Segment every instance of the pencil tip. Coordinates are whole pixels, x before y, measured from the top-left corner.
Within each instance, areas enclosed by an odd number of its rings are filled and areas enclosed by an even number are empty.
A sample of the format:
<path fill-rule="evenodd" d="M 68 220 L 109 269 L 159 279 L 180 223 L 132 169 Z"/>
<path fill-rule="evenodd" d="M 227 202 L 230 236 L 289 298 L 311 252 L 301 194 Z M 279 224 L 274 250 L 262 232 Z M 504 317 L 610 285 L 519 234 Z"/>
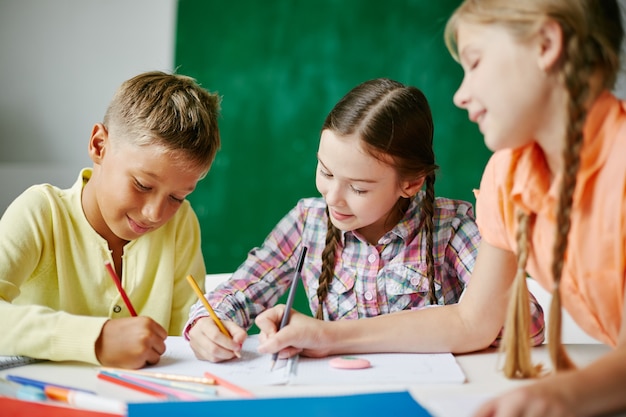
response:
<path fill-rule="evenodd" d="M 272 371 L 275 364 L 275 360 L 272 360 L 271 362 L 270 371 Z"/>

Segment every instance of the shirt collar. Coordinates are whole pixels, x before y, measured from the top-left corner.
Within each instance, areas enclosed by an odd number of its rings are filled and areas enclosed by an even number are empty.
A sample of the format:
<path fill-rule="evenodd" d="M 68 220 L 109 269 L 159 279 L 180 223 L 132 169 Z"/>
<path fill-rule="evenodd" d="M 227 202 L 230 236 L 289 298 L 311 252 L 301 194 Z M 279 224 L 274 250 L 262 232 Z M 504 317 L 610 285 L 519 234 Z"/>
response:
<path fill-rule="evenodd" d="M 624 110 L 624 104 L 609 92 L 605 91 L 597 99 L 589 111 L 583 130 L 583 145 L 581 149 L 581 157 L 574 199 L 575 206 L 580 201 L 587 183 L 604 163 L 610 150 L 610 146 L 617 134 L 615 120 Z M 543 153 L 535 142 L 524 147 L 512 151 L 514 175 L 511 196 L 514 202 L 527 211 L 538 213 L 544 210 L 549 217 L 554 217 L 556 201 L 558 201 L 559 181 L 550 182 L 550 172 Z"/>

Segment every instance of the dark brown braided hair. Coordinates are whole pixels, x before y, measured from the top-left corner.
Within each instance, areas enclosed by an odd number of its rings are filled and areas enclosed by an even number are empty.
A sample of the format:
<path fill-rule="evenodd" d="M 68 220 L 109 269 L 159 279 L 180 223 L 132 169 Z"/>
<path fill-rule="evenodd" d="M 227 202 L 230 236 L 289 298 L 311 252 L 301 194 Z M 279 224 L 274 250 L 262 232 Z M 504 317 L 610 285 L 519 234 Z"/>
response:
<path fill-rule="evenodd" d="M 453 56 L 458 60 L 458 52 L 456 48 L 456 30 L 460 21 L 484 24 L 504 24 L 518 39 L 525 39 L 535 34 L 539 26 L 548 18 L 558 22 L 563 33 L 563 50 L 556 69 L 568 92 L 568 120 L 563 157 L 564 166 L 556 216 L 555 243 L 553 249 L 553 262 L 551 270 L 554 284 L 548 332 L 550 355 L 555 371 L 574 367 L 561 342 L 561 304 L 560 283 L 567 250 L 567 242 L 571 221 L 570 216 L 583 139 L 583 128 L 589 104 L 602 90 L 613 88 L 620 67 L 619 56 L 623 33 L 618 4 L 613 0 L 527 0 L 516 2 L 505 0 L 466 0 L 455 12 L 448 22 L 445 33 L 446 43 Z M 518 217 L 518 268 L 506 322 L 503 347 L 506 353 L 505 374 L 509 377 L 533 377 L 538 375 L 540 369 L 531 363 L 529 341 L 527 335 L 530 322 L 525 269 L 529 246 L 532 220 L 527 213 L 519 212 Z M 600 81 L 597 85 L 591 83 L 592 78 Z"/>
<path fill-rule="evenodd" d="M 434 285 L 435 269 L 433 251 L 433 239 L 434 189 L 436 165 L 433 148 L 433 122 L 430 108 L 426 98 L 419 89 L 385 78 L 379 78 L 362 83 L 346 94 L 335 106 L 328 115 L 321 130 L 327 129 L 341 136 L 357 135 L 371 156 L 386 163 L 390 157 L 400 180 L 425 178 L 425 197 L 423 203 L 424 223 L 427 233 L 427 268 L 430 286 L 429 297 L 431 304 L 437 304 Z M 323 305 L 334 276 L 334 270 L 341 233 L 331 222 L 327 211 L 328 227 L 325 248 L 322 253 L 323 264 L 317 294 L 319 303 L 316 315 L 317 319 L 323 319 Z M 396 213 L 402 216 L 410 203 L 409 198 L 400 198 L 395 206 Z"/>

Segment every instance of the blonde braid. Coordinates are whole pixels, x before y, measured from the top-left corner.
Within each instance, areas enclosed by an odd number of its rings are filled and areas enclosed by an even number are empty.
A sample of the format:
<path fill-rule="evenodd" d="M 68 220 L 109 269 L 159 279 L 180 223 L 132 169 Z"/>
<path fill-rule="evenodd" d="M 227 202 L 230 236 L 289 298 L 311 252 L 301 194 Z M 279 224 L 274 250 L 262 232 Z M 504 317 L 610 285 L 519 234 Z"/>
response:
<path fill-rule="evenodd" d="M 513 283 L 511 297 L 508 307 L 504 331 L 502 348 L 505 352 L 504 374 L 510 378 L 530 378 L 537 377 L 541 371 L 541 365 L 533 365 L 531 359 L 531 344 L 528 336 L 530 325 L 530 314 L 528 289 L 525 270 L 528 256 L 531 224 L 531 217 L 519 209 L 516 214 L 518 225 L 516 236 L 518 246 L 517 261 L 517 272 Z"/>
<path fill-rule="evenodd" d="M 565 145 L 563 153 L 563 176 L 558 201 L 558 206 L 556 216 L 557 224 L 553 255 L 552 271 L 554 286 L 550 308 L 550 317 L 548 331 L 548 341 L 551 360 L 556 371 L 576 368 L 562 344 L 562 308 L 560 286 L 568 242 L 568 237 L 571 225 L 571 211 L 578 170 L 580 165 L 580 152 L 583 142 L 583 126 L 586 115 L 586 107 L 589 96 L 589 85 L 587 81 L 590 77 L 593 69 L 589 63 L 595 51 L 583 47 L 587 44 L 580 42 L 578 36 L 572 36 L 567 45 L 567 55 L 569 59 L 564 66 L 563 71 L 565 83 L 569 93 L 568 110 L 569 122 L 567 126 Z"/>

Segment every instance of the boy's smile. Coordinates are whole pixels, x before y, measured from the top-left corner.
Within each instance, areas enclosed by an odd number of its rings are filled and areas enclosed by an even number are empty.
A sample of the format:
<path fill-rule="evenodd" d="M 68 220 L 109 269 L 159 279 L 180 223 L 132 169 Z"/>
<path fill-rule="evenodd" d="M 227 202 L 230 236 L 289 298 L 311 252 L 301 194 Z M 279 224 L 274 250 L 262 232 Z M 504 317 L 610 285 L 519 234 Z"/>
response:
<path fill-rule="evenodd" d="M 169 150 L 157 144 L 151 145 L 136 145 L 125 142 L 123 138 L 117 138 L 112 141 L 103 125 L 96 125 L 90 144 L 90 154 L 94 162 L 93 174 L 83 191 L 83 209 L 88 220 L 97 232 L 107 240 L 112 247 L 137 238 L 165 224 L 176 212 L 186 197 L 194 190 L 197 183 L 207 170 L 190 165 L 182 152 Z"/>

